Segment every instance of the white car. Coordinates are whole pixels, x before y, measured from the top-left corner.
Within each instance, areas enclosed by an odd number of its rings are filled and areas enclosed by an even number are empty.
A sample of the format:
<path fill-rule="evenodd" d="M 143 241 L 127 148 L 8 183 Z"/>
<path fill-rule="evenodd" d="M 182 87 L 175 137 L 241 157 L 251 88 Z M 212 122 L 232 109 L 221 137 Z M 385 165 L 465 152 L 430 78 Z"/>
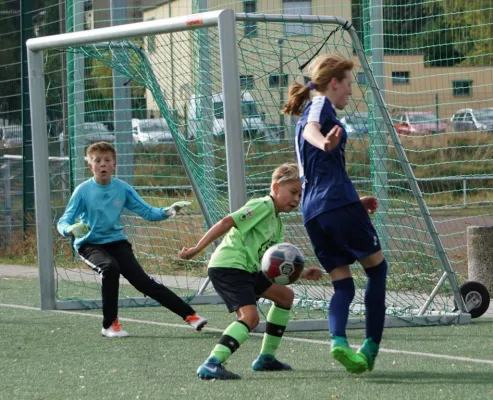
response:
<path fill-rule="evenodd" d="M 134 119 L 132 121 L 132 131 L 134 143 L 139 143 L 146 146 L 153 146 L 168 143 L 173 143 L 173 138 L 169 126 L 164 118 L 142 119 Z"/>
<path fill-rule="evenodd" d="M 110 143 L 114 143 L 115 139 L 114 133 L 110 131 L 104 123 L 98 122 L 85 122 L 84 125 L 83 134 L 82 138 L 84 145 L 92 144 L 93 143 L 102 141 Z M 59 136 L 59 141 L 67 140 L 67 138 L 62 131 Z"/>
<path fill-rule="evenodd" d="M 9 148 L 21 146 L 23 141 L 23 130 L 21 125 L 10 125 L 6 126 L 0 126 L 0 139 L 2 143 L 5 148 Z"/>

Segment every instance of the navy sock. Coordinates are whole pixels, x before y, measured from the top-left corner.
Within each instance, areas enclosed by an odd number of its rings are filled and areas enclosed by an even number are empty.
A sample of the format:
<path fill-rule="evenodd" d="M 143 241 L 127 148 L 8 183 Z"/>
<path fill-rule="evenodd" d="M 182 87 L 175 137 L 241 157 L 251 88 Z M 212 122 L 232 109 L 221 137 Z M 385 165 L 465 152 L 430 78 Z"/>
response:
<path fill-rule="evenodd" d="M 381 340 L 384 327 L 386 306 L 385 306 L 387 263 L 385 258 L 381 263 L 374 267 L 369 268 L 365 270 L 367 276 L 367 280 L 365 294 L 366 320 L 366 337 L 372 339 L 375 343 L 379 344 Z"/>
<path fill-rule="evenodd" d="M 332 282 L 334 289 L 334 294 L 330 302 L 329 309 L 329 329 L 332 335 L 333 336 L 346 337 L 346 330 L 349 314 L 349 308 L 355 294 L 355 286 L 353 278 L 351 277 Z"/>

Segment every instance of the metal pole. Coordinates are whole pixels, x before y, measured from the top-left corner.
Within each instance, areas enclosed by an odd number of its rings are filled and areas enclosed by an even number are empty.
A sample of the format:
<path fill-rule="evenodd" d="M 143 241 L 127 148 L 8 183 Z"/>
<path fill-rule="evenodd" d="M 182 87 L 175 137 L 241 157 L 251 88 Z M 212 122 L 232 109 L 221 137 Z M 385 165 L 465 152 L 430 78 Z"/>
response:
<path fill-rule="evenodd" d="M 129 78 L 120 72 L 113 69 L 113 115 L 115 139 L 116 150 L 118 155 L 117 172 L 117 176 L 133 186 L 134 180 L 134 150 L 131 118 L 132 120 L 131 87 L 131 83 L 126 84 Z M 127 0 L 110 0 L 110 13 L 112 26 L 122 25 L 127 23 Z M 129 70 L 129 62 L 124 48 L 116 45 L 113 49 L 110 43 L 114 62 L 119 64 L 125 70 Z"/>
<path fill-rule="evenodd" d="M 439 100 L 438 93 L 435 94 L 436 113 L 436 132 L 438 135 L 439 131 L 439 125 L 440 127 L 439 118 Z"/>
<path fill-rule="evenodd" d="M 67 99 L 68 95 L 67 88 L 67 55 L 64 51 L 59 55 L 61 58 L 61 81 L 62 103 L 62 125 L 61 133 L 62 131 L 66 136 L 68 132 L 68 108 Z M 66 33 L 66 14 L 65 10 L 66 4 L 65 0 L 60 0 L 59 5 L 59 29 L 60 33 Z M 61 152 L 65 152 L 64 146 L 65 146 L 64 140 L 60 140 L 60 148 Z M 55 131 L 56 135 L 59 135 L 60 132 Z"/>
<path fill-rule="evenodd" d="M 218 25 L 219 31 L 220 58 L 222 73 L 222 83 L 223 93 L 226 149 L 229 203 L 230 211 L 234 212 L 244 205 L 247 199 L 244 156 L 240 98 L 241 94 L 240 89 L 238 62 L 238 54 L 236 33 L 235 12 L 232 10 L 223 10 L 219 15 Z"/>
<path fill-rule="evenodd" d="M 372 130 L 372 136 L 370 152 L 373 166 L 373 170 L 372 183 L 374 195 L 379 199 L 379 207 L 375 217 L 375 223 L 380 234 L 381 246 L 384 251 L 388 249 L 388 245 L 386 241 L 388 237 L 387 226 L 389 226 L 389 218 L 388 214 L 390 205 L 390 201 L 387 188 L 388 184 L 387 162 L 388 158 L 388 147 L 387 143 L 388 133 L 384 123 L 382 114 L 386 112 L 380 106 L 375 104 L 375 98 L 370 91 L 371 103 L 374 107 Z M 382 0 L 370 0 L 370 33 L 371 55 L 371 65 L 377 86 L 380 91 L 383 101 L 385 101 L 385 86 L 384 53 L 383 18 L 383 9 Z"/>
<path fill-rule="evenodd" d="M 170 67 L 171 81 L 172 106 L 173 111 L 174 113 L 176 109 L 175 90 L 175 81 L 174 58 L 174 46 L 173 33 L 169 33 L 170 39 L 170 55 L 171 63 Z M 172 18 L 172 6 L 171 1 L 168 1 L 168 18 Z M 207 0 L 204 1 L 207 2 Z M 206 8 L 205 11 L 207 10 Z"/>
<path fill-rule="evenodd" d="M 284 102 L 284 96 L 283 79 L 284 75 L 283 68 L 283 45 L 284 39 L 278 39 L 279 49 L 279 89 L 280 105 L 279 109 L 283 106 Z M 285 138 L 285 123 L 284 114 L 280 112 L 280 119 L 279 119 L 281 131 L 280 132 L 280 136 L 281 140 Z"/>
<path fill-rule="evenodd" d="M 46 108 L 44 80 L 43 55 L 41 52 L 33 52 L 28 49 L 27 54 L 28 59 L 30 102 L 31 120 L 38 122 L 32 126 L 33 136 L 33 156 L 36 222 L 38 266 L 40 289 L 41 310 L 56 309 L 53 250 L 52 217 L 50 198 L 50 183 Z"/>
<path fill-rule="evenodd" d="M 10 169 L 11 161 L 9 158 L 4 157 L 5 163 L 3 167 L 4 198 L 5 229 L 5 240 L 3 245 L 7 246 L 11 243 L 12 224 L 11 209 L 12 205 L 11 180 L 11 167 Z"/>
<path fill-rule="evenodd" d="M 85 168 L 84 137 L 85 107 L 85 64 L 84 55 L 76 51 L 73 55 L 73 63 L 72 90 L 73 100 L 72 104 L 73 126 L 73 139 L 71 143 L 73 147 L 73 153 L 71 151 L 73 171 L 73 186 L 75 187 L 84 181 L 85 177 L 84 172 Z M 73 28 L 74 32 L 79 32 L 84 31 L 84 0 L 73 0 Z"/>
<path fill-rule="evenodd" d="M 23 231 L 25 235 L 28 224 L 29 218 L 34 212 L 34 194 L 32 141 L 31 124 L 29 112 L 29 95 L 28 72 L 26 48 L 26 40 L 33 37 L 32 20 L 33 16 L 31 0 L 21 0 L 21 25 L 20 29 L 21 51 L 21 106 L 23 134 L 22 148 L 23 160 L 23 218 Z"/>

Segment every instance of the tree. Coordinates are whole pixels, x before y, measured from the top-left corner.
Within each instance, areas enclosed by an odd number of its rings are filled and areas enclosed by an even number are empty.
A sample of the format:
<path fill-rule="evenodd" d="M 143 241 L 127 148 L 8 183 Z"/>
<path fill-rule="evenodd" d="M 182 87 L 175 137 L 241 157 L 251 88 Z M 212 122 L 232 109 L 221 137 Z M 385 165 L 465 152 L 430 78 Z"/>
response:
<path fill-rule="evenodd" d="M 87 77 L 88 90 L 85 95 L 98 101 L 102 108 L 111 112 L 112 108 L 113 90 L 112 69 L 110 66 L 113 62 L 111 52 L 100 51 L 97 53 L 102 54 L 106 53 L 104 59 L 92 59 L 90 71 Z M 133 50 L 128 49 L 126 54 L 130 59 L 125 61 L 130 64 L 129 71 L 123 71 L 129 78 L 128 84 L 131 88 L 132 108 L 133 110 L 145 107 L 145 87 L 141 84 L 144 82 L 137 82 L 130 77 L 137 66 L 140 59 L 133 56 Z"/>
<path fill-rule="evenodd" d="M 422 32 L 427 21 L 427 10 L 423 5 L 422 0 L 383 0 L 384 45 L 385 53 L 405 53 L 409 52 L 411 40 L 415 34 Z M 362 42 L 365 43 L 364 36 L 370 36 L 371 32 L 365 32 L 365 29 L 369 29 L 370 23 L 370 2 L 367 0 L 352 0 L 352 22 Z"/>
<path fill-rule="evenodd" d="M 464 56 L 456 48 L 451 30 L 442 14 L 430 19 L 423 31 L 415 35 L 410 41 L 410 46 L 414 48 L 420 48 L 424 55 L 425 66 L 430 67 L 448 67 L 456 65 L 460 63 L 464 60 Z"/>
<path fill-rule="evenodd" d="M 447 24 L 450 28 L 450 34 L 456 50 L 465 56 L 461 65 L 492 65 L 493 61 L 493 26 L 492 22 L 493 18 L 493 1 L 475 0 L 460 1 L 454 0 L 443 0 L 439 5 L 443 11 L 443 16 Z"/>
<path fill-rule="evenodd" d="M 413 49 L 410 44 L 414 35 L 423 31 L 428 19 L 427 11 L 423 5 L 423 0 L 384 0 L 383 10 L 384 24 L 384 43 L 385 51 L 389 53 L 407 53 L 410 51 L 420 52 L 420 49 Z"/>

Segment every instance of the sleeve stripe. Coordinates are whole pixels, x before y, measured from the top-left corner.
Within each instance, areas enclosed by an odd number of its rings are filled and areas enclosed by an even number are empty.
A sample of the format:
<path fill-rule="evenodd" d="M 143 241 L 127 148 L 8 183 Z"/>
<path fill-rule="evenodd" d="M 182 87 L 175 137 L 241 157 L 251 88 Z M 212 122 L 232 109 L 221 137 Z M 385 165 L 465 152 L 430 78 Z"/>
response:
<path fill-rule="evenodd" d="M 307 123 L 310 122 L 315 122 L 320 123 L 321 115 L 325 102 L 325 97 L 323 96 L 317 96 L 312 99 L 312 103 L 310 109 L 307 119 Z"/>

